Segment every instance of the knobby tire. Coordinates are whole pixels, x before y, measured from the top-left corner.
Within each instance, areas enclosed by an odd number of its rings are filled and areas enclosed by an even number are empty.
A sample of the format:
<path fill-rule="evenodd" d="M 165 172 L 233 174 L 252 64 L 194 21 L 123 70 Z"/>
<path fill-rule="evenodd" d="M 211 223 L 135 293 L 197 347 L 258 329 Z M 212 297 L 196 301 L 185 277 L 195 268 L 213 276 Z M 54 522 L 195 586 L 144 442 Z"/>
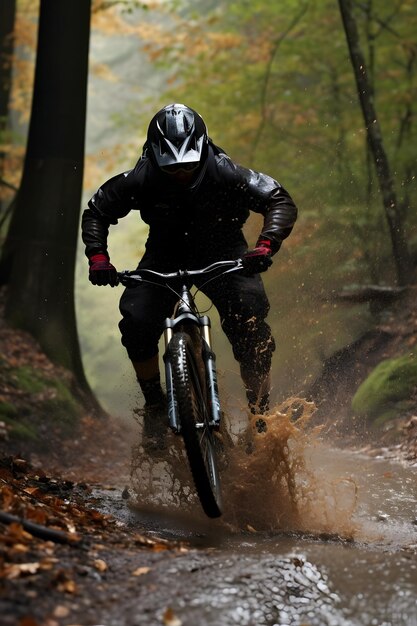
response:
<path fill-rule="evenodd" d="M 204 382 L 200 381 L 198 360 L 202 356 L 196 353 L 196 349 L 190 336 L 184 332 L 178 332 L 172 337 L 169 348 L 169 353 L 172 367 L 173 383 L 175 391 L 182 434 L 190 467 L 197 493 L 204 511 L 211 518 L 219 517 L 222 513 L 221 487 L 216 458 L 216 442 L 212 431 L 208 424 L 210 417 L 205 393 Z M 196 428 L 198 423 L 203 424 L 202 428 Z"/>

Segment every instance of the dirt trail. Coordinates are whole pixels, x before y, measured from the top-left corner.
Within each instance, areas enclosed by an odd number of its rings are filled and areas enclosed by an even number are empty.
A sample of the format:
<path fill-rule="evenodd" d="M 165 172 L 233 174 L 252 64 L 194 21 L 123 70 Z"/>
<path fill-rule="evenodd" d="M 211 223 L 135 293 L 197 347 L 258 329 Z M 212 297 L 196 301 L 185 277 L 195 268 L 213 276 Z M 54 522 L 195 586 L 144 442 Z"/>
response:
<path fill-rule="evenodd" d="M 305 471 L 303 451 L 307 440 L 298 420 L 302 415 L 296 411 L 274 426 L 279 437 L 258 440 L 253 455 L 233 454 L 227 487 L 231 502 L 235 504 L 221 522 L 207 522 L 194 502 L 189 511 L 183 506 L 191 492 L 178 461 L 183 459 L 177 448 L 168 459 L 145 465 L 131 451 L 140 448 L 136 424 L 82 417 L 75 435 L 66 441 L 53 432 L 47 449 L 36 450 L 31 442 L 13 444 L 0 435 L 0 510 L 7 514 L 0 519 L 0 612 L 2 626 L 111 626 L 193 626 L 197 623 L 207 626 L 294 624 L 346 626 L 362 623 L 353 616 L 372 608 L 367 624 L 399 609 L 393 624 L 417 624 L 410 609 L 417 582 L 410 558 L 416 552 L 411 543 L 389 551 L 358 546 L 350 533 L 350 517 L 355 505 L 351 481 L 336 481 L 337 490 L 331 493 L 311 491 L 311 476 Z M 170 507 L 175 511 L 171 518 L 165 507 L 157 516 L 151 509 L 147 518 L 143 504 L 153 487 L 143 479 L 155 470 L 158 477 L 167 480 L 167 463 L 178 468 Z M 393 350 L 414 344 L 417 339 L 417 318 L 411 310 L 385 322 L 384 331 L 397 338 L 389 343 Z M 378 442 L 371 442 L 367 451 L 415 463 L 417 451 L 417 422 L 412 418 L 402 440 L 393 447 L 377 450 Z M 51 366 L 22 333 L 15 337 L 9 330 L 0 327 L 0 341 L 9 340 L 7 354 L 17 360 L 30 352 L 38 366 L 51 371 Z M 354 599 L 370 581 L 360 578 L 367 568 L 380 567 L 380 577 L 392 576 L 387 592 L 372 591 L 375 604 Z M 383 537 L 387 518 L 383 510 L 373 527 L 376 535 Z M 272 456 L 272 487 L 264 484 L 265 464 Z M 346 526 L 337 521 L 338 533 L 332 533 L 332 506 Z M 304 527 L 293 504 L 303 507 Z M 395 507 L 401 511 L 405 501 L 394 500 Z M 381 474 L 381 485 L 391 471 Z M 398 536 L 398 526 L 389 531 Z M 332 572 L 333 580 L 329 582 L 327 572 Z M 405 526 L 409 537 L 410 519 Z M 245 440 L 241 448 L 251 448 Z M 355 564 L 366 563 L 362 570 Z M 403 594 L 394 593 L 398 586 Z"/>
<path fill-rule="evenodd" d="M 175 467 L 184 463 L 183 454 L 170 450 L 164 459 L 147 459 L 139 445 L 140 460 L 133 459 L 134 481 L 129 483 L 132 450 L 138 452 L 138 447 L 132 444 L 138 435 L 136 425 L 129 429 L 111 420 L 102 425 L 102 435 L 93 428 L 98 424 L 85 424 L 83 435 L 67 443 L 64 453 L 45 456 L 33 455 L 34 466 L 23 458 L 2 456 L 0 468 L 0 488 L 1 508 L 8 513 L 0 521 L 0 577 L 3 588 L 0 603 L 3 626 L 52 626 L 64 624 L 165 624 L 178 626 L 181 622 L 172 611 L 171 605 L 177 593 L 185 602 L 187 584 L 196 580 L 209 565 L 211 552 L 226 534 L 234 536 L 237 530 L 252 534 L 263 516 L 267 528 L 290 528 L 294 522 L 295 490 L 293 475 L 300 469 L 301 455 L 289 450 L 289 440 L 302 432 L 290 418 L 297 411 L 288 403 L 288 414 L 280 413 L 280 420 L 270 418 L 268 436 L 260 437 L 254 445 L 249 441 L 255 430 L 253 424 L 239 443 L 240 454 L 232 451 L 227 489 L 232 505 L 222 521 L 208 521 L 201 512 L 184 467 L 180 472 L 182 482 L 177 506 L 169 499 L 159 503 L 172 509 L 177 525 L 167 539 L 166 523 L 159 534 L 153 515 L 149 526 L 143 518 L 143 505 L 149 495 L 138 482 L 152 465 L 178 482 Z M 258 477 L 268 461 L 275 458 L 274 479 L 260 491 Z M 281 566 L 288 576 L 302 575 L 303 563 L 286 559 Z M 272 515 L 253 517 L 255 499 L 259 509 L 262 501 Z M 278 511 L 273 505 L 273 500 L 286 497 L 286 501 Z M 134 514 L 138 502 L 142 508 L 142 518 Z M 159 515 L 169 520 L 169 512 L 165 507 Z M 174 574 L 175 582 L 167 576 L 167 570 Z M 298 420 L 302 412 L 297 401 Z M 245 453 L 250 442 L 252 454 Z M 238 565 L 237 560 L 233 566 L 233 576 Z M 265 503 L 268 492 L 270 504 Z M 151 489 L 159 489 L 156 482 Z M 244 494 L 245 481 L 248 492 Z"/>

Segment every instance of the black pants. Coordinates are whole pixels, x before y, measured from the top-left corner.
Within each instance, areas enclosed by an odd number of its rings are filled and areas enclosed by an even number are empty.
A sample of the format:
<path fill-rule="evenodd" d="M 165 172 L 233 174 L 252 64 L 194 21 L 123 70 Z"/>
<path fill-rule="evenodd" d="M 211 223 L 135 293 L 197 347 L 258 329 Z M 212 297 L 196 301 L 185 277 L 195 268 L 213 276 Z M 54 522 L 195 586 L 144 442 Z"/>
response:
<path fill-rule="evenodd" d="M 213 302 L 219 313 L 222 328 L 231 343 L 234 356 L 248 377 L 252 376 L 261 381 L 265 378 L 271 368 L 271 360 L 275 345 L 270 328 L 265 320 L 269 310 L 269 304 L 260 275 L 246 277 L 236 272 L 202 286 L 201 291 Z M 158 351 L 158 342 L 163 330 L 165 319 L 171 315 L 178 296 L 163 286 L 141 283 L 137 287 L 125 289 L 120 301 L 120 310 L 123 317 L 119 324 L 122 337 L 122 343 L 126 348 L 131 361 L 144 361 L 156 355 Z"/>

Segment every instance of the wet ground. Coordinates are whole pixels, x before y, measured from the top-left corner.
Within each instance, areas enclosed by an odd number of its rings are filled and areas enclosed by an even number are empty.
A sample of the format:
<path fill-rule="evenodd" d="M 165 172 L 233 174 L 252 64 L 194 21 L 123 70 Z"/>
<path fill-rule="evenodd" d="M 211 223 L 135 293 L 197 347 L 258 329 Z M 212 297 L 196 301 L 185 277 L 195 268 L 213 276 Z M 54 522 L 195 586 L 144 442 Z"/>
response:
<path fill-rule="evenodd" d="M 167 565 L 165 561 L 153 565 L 135 595 L 124 596 L 122 612 L 116 607 L 111 616 L 106 610 L 104 624 L 163 624 L 165 607 L 170 607 L 179 623 L 189 626 L 197 624 L 226 626 L 238 624 L 246 626 L 265 625 L 372 625 L 413 625 L 417 623 L 416 602 L 417 577 L 414 563 L 406 554 L 381 554 L 366 546 L 347 546 L 277 536 L 273 538 L 253 539 L 240 539 L 215 549 L 184 556 Z"/>
<path fill-rule="evenodd" d="M 417 626 L 417 548 L 416 467 L 333 447 L 304 429 L 308 406 L 300 417 L 292 411 L 271 416 L 266 433 L 254 436 L 252 425 L 242 433 L 232 433 L 235 445 L 229 452 L 223 476 L 226 506 L 223 518 L 213 521 L 205 517 L 193 491 L 180 441 L 172 436 L 165 452 L 147 453 L 141 443 L 132 447 L 131 478 L 115 475 L 112 487 L 97 483 L 86 501 L 92 515 L 82 509 L 84 498 L 75 509 L 77 530 L 83 530 L 79 520 L 87 515 L 86 540 L 78 547 L 34 541 L 19 531 L 18 540 L 9 532 L 11 565 L 6 569 L 5 596 L 0 594 L 1 622 L 9 626 L 287 626 Z M 56 500 L 53 516 L 74 513 L 75 494 L 81 490 L 64 485 L 63 500 Z M 22 485 L 26 497 L 33 498 L 40 488 L 36 481 Z M 116 522 L 94 517 L 94 509 L 114 517 Z M 55 503 L 53 492 L 43 506 Z"/>
<path fill-rule="evenodd" d="M 123 597 L 123 614 L 106 610 L 103 624 L 192 626 L 196 625 L 241 626 L 345 626 L 417 626 L 417 541 L 416 468 L 309 441 L 301 434 L 294 436 L 293 427 L 286 422 L 268 435 L 251 455 L 244 454 L 244 445 L 226 470 L 230 475 L 225 487 L 228 506 L 222 520 L 209 520 L 202 515 L 197 502 L 189 506 L 190 494 L 179 490 L 178 481 L 186 482 L 185 474 L 177 473 L 181 458 L 179 451 L 158 459 L 153 464 L 142 459 L 135 466 L 131 498 L 124 505 L 119 498 L 118 514 L 124 522 L 152 536 L 183 542 L 189 549 L 171 558 L 155 559 L 133 594 Z M 153 474 L 154 485 L 159 479 L 164 502 L 152 501 L 146 487 L 145 474 Z M 103 502 L 109 501 L 102 492 Z"/>

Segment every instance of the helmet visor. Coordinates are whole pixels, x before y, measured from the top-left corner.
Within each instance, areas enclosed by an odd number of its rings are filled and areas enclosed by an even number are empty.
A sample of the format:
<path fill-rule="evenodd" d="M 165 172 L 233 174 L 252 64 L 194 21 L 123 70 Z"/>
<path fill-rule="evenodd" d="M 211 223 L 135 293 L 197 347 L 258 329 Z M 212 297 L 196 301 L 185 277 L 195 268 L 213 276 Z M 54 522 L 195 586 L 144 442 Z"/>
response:
<path fill-rule="evenodd" d="M 200 163 L 199 161 L 195 162 L 176 163 L 169 165 L 163 166 L 159 169 L 168 174 L 174 175 L 180 172 L 187 172 L 187 173 L 195 171 L 199 167 Z"/>

